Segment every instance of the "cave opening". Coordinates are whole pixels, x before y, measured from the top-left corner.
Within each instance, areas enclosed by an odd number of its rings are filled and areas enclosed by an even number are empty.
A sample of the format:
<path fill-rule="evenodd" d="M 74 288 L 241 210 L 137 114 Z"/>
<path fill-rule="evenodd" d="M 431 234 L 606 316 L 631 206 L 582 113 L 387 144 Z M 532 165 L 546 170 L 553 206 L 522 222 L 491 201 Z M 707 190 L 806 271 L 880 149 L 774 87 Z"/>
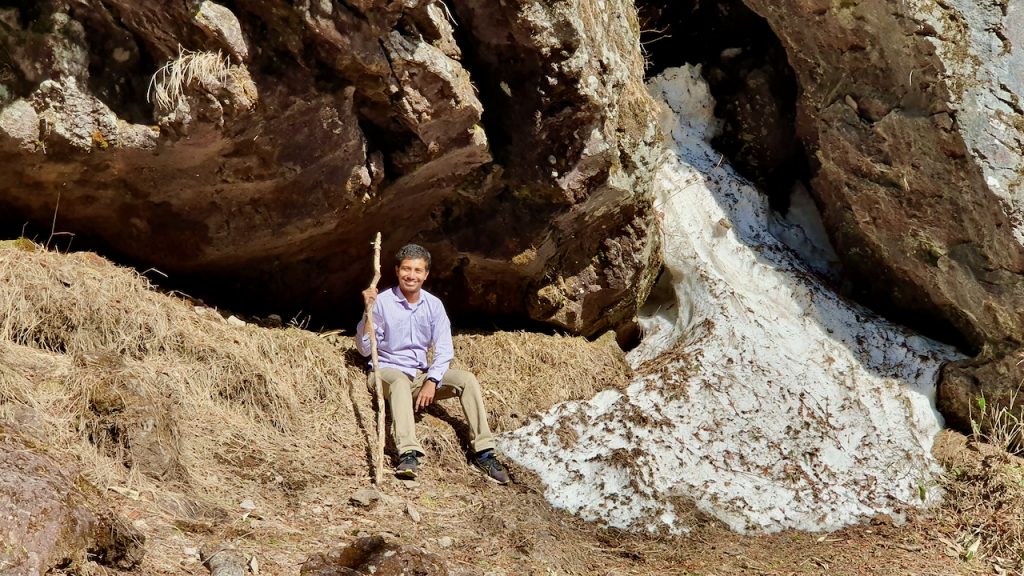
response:
<path fill-rule="evenodd" d="M 636 0 L 647 76 L 654 77 L 668 68 L 685 64 L 699 65 L 716 102 L 715 115 L 723 121 L 722 133 L 711 142 L 730 162 L 736 170 L 766 194 L 772 209 L 783 214 L 789 209 L 791 192 L 798 183 L 809 188 L 810 171 L 804 149 L 796 134 L 796 103 L 798 92 L 796 78 L 780 42 L 766 21 L 738 0 L 711 2 L 689 0 L 667 3 L 655 0 Z"/>

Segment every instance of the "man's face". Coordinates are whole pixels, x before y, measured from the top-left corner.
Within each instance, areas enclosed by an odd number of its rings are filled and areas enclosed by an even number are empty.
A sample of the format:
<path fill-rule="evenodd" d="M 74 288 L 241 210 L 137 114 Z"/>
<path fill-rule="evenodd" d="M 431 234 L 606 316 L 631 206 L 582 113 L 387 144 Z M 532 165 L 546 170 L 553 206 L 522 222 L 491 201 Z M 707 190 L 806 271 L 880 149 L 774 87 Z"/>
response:
<path fill-rule="evenodd" d="M 417 293 L 420 289 L 423 283 L 427 278 L 429 273 L 424 259 L 419 258 L 417 259 L 404 259 L 396 268 L 396 272 L 402 292 L 408 296 Z"/>

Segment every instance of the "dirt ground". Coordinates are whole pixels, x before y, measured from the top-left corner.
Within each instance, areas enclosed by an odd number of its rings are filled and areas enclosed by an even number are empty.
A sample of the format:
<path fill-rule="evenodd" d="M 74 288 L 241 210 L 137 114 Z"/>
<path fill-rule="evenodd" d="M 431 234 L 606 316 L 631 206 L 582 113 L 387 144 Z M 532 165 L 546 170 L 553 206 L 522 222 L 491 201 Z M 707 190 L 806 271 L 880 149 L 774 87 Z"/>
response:
<path fill-rule="evenodd" d="M 490 483 L 463 462 L 427 460 L 417 481 L 401 481 L 387 476 L 381 488 L 382 499 L 369 510 L 349 501 L 357 489 L 370 486 L 369 478 L 339 476 L 337 483 L 306 493 L 294 501 L 261 501 L 256 511 L 247 515 L 240 507 L 221 526 L 170 524 L 146 511 L 153 509 L 144 496 L 139 501 L 123 500 L 120 508 L 128 517 L 142 523 L 150 535 L 148 555 L 139 573 L 159 575 L 206 574 L 194 551 L 205 542 L 230 541 L 249 558 L 255 557 L 260 574 L 295 575 L 306 557 L 346 543 L 360 535 L 383 534 L 441 556 L 455 575 L 751 575 L 936 575 L 1007 573 L 990 559 L 978 556 L 968 560 L 964 528 L 946 506 L 931 511 L 911 511 L 905 524 L 888 518 L 830 533 L 787 532 L 760 536 L 741 536 L 708 519 L 698 519 L 695 530 L 688 536 L 636 535 L 599 527 L 552 508 L 545 502 L 539 480 L 528 472 L 511 465 L 514 483 L 504 487 Z"/>

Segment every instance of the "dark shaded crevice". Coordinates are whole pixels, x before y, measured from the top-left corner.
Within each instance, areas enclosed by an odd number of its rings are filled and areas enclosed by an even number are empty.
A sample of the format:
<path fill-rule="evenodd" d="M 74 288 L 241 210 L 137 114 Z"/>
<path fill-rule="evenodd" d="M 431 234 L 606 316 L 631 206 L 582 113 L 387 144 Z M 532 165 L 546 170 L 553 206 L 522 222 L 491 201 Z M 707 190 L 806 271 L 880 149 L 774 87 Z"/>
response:
<path fill-rule="evenodd" d="M 722 132 L 711 144 L 723 153 L 737 171 L 756 185 L 766 194 L 773 209 L 785 214 L 789 204 L 789 196 L 794 184 L 799 181 L 809 188 L 810 172 L 806 152 L 796 133 L 796 103 L 799 92 L 794 71 L 789 65 L 784 49 L 766 21 L 738 0 L 711 3 L 695 0 L 667 3 L 656 0 L 639 0 L 637 4 L 641 26 L 641 41 L 646 57 L 648 78 L 659 74 L 667 68 L 687 64 L 699 64 L 716 102 L 715 115 L 724 122 Z"/>
<path fill-rule="evenodd" d="M 358 69 L 347 69 L 329 60 L 294 7 L 279 6 L 269 11 L 251 0 L 237 0 L 223 2 L 238 18 L 249 41 L 250 55 L 249 70 L 259 84 L 271 84 L 296 87 L 312 83 L 311 89 L 322 94 L 340 94 L 350 86 L 356 87 L 353 109 L 367 143 L 367 153 L 380 152 L 384 161 L 386 179 L 379 186 L 384 186 L 410 172 L 428 159 L 426 147 L 415 133 L 398 121 L 393 104 L 394 95 L 387 94 L 387 83 L 385 78 L 371 78 Z M 346 10 L 352 18 L 371 26 L 375 25 L 375 20 L 343 3 L 337 8 Z M 388 52 L 382 40 L 377 44 L 386 58 Z"/>
<path fill-rule="evenodd" d="M 41 38 L 50 32 L 50 18 L 54 10 L 52 3 L 20 1 L 8 3 L 0 19 L 0 82 L 7 91 L 7 100 L 29 97 L 37 84 L 29 80 L 19 65 L 19 60 L 25 59 L 25 53 L 37 50 Z"/>
<path fill-rule="evenodd" d="M 20 73 L 13 59 L 4 45 L 0 42 L 0 82 L 6 90 L 7 94 L 6 100 L 12 100 L 19 98 L 27 98 L 31 93 L 32 88 L 25 80 Z M 2 24 L 0 24 L 0 35 L 5 33 L 2 28 Z M 0 104 L 6 104 L 5 100 L 0 99 Z"/>
<path fill-rule="evenodd" d="M 367 142 L 367 150 L 368 154 L 375 150 L 381 153 L 384 164 L 385 181 L 380 186 L 385 187 L 390 183 L 411 172 L 431 159 L 426 146 L 418 135 L 397 119 L 394 110 L 403 96 L 404 87 L 399 83 L 399 91 L 388 95 L 386 103 L 360 91 L 356 91 L 354 107 L 362 133 Z M 378 44 L 388 64 L 392 77 L 396 77 L 388 48 L 384 40 L 380 39 Z M 406 30 L 403 35 L 418 34 L 418 32 Z"/>
<path fill-rule="evenodd" d="M 576 143 L 573 138 L 564 138 L 559 142 L 543 141 L 542 119 L 554 118 L 560 111 L 573 107 L 576 92 L 564 84 L 564 78 L 555 78 L 532 46 L 519 44 L 514 36 L 517 26 L 509 12 L 512 8 L 489 5 L 485 8 L 465 0 L 453 0 L 448 5 L 455 21 L 453 36 L 462 53 L 462 65 L 470 74 L 483 108 L 480 124 L 485 130 L 494 161 L 505 168 L 506 178 L 532 186 L 535 193 L 547 197 L 547 201 L 558 201 L 560 192 L 547 189 L 548 173 L 552 167 L 545 158 L 543 162 L 535 157 L 538 150 L 562 145 L 570 146 Z M 576 157 L 571 149 L 555 150 L 556 162 Z M 573 48 L 567 45 L 563 52 L 571 55 Z M 560 99 L 559 94 L 568 95 Z"/>
<path fill-rule="evenodd" d="M 129 254 L 106 241 L 101 236 L 81 227 L 72 230 L 62 224 L 59 215 L 52 236 L 49 223 L 31 221 L 8 210 L 0 219 L 0 239 L 25 237 L 47 248 L 61 253 L 78 252 L 93 252 L 121 266 L 133 268 L 148 280 L 157 291 L 215 308 L 225 316 L 233 314 L 250 321 L 276 314 L 288 322 L 293 319 L 305 319 L 307 328 L 314 330 L 342 327 L 347 329 L 355 325 L 355 321 L 349 322 L 354 313 L 345 316 L 346 323 L 338 324 L 338 317 L 329 317 L 322 309 L 312 310 L 301 302 L 280 297 L 281 292 L 275 295 L 254 291 L 254 287 L 267 283 L 273 279 L 260 276 L 243 277 L 236 273 L 219 273 L 211 270 L 205 273 L 181 272 L 162 266 L 154 267 L 152 263 Z M 174 247 L 153 246 L 154 250 L 168 250 Z M 54 350 L 61 351 L 63 343 L 56 343 Z"/>
<path fill-rule="evenodd" d="M 554 174 L 562 174 L 579 160 L 586 145 L 586 138 L 579 136 L 593 128 L 588 122 L 597 114 L 581 102 L 579 80 L 562 70 L 562 61 L 576 52 L 578 38 L 567 32 L 559 38 L 563 42 L 558 49 L 539 48 L 523 29 L 521 7 L 514 4 L 487 7 L 465 0 L 453 0 L 447 4 L 454 19 L 453 36 L 461 52 L 461 64 L 469 73 L 483 110 L 480 124 L 484 129 L 494 164 L 501 166 L 503 182 L 514 189 L 521 202 L 555 205 L 564 211 L 575 202 L 554 180 Z"/>
<path fill-rule="evenodd" d="M 472 10 L 462 2 L 457 0 L 449 4 L 450 12 L 455 21 L 453 25 L 453 37 L 462 54 L 461 63 L 463 67 L 469 74 L 477 91 L 477 96 L 483 108 L 480 124 L 488 138 L 488 143 L 494 162 L 503 166 L 508 165 L 513 151 L 513 139 L 505 127 L 502 116 L 502 110 L 507 107 L 500 104 L 509 97 L 501 91 L 501 81 L 494 78 L 480 51 L 478 39 L 473 35 L 472 24 Z M 512 69 L 516 63 L 508 61 L 508 68 Z"/>
<path fill-rule="evenodd" d="M 83 26 L 89 55 L 89 72 L 88 85 L 89 91 L 110 108 L 120 118 L 133 124 L 148 124 L 153 122 L 153 109 L 147 94 L 151 78 L 159 66 L 145 49 L 145 45 L 136 35 L 121 24 L 102 5 L 86 9 L 72 5 L 69 14 Z"/>
<path fill-rule="evenodd" d="M 53 2 L 49 1 L 25 0 L 10 0 L 0 7 L 12 7 L 17 9 L 20 27 L 25 30 L 42 31 L 37 27 L 47 25 L 41 18 L 46 14 L 52 13 L 53 9 Z"/>
<path fill-rule="evenodd" d="M 321 84 L 341 84 L 345 79 L 327 63 L 323 63 L 317 56 L 317 47 L 312 39 L 305 32 L 307 26 L 294 8 L 275 5 L 268 6 L 256 0 L 223 0 L 218 2 L 230 10 L 238 20 L 249 52 L 249 58 L 245 65 L 254 78 L 259 77 L 271 82 L 289 86 L 307 84 L 310 78 Z"/>

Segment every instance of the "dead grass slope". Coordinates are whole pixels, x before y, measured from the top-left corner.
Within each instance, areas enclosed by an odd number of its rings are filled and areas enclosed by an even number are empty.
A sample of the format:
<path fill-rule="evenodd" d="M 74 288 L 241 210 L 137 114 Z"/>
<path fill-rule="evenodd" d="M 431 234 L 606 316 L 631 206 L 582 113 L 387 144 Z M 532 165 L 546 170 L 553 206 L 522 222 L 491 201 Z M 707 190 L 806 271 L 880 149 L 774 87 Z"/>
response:
<path fill-rule="evenodd" d="M 1021 569 L 1020 528 L 1024 523 L 1019 460 L 991 454 L 948 433 L 939 440 L 936 454 L 951 472 L 944 486 L 950 497 L 941 509 L 912 514 L 910 523 L 896 527 L 885 519 L 824 536 L 791 532 L 763 537 L 741 537 L 696 514 L 694 534 L 685 538 L 627 534 L 584 523 L 545 504 L 541 481 L 513 465 L 514 485 L 497 488 L 472 472 L 463 455 L 464 429 L 457 404 L 433 407 L 418 423 L 420 436 L 430 453 L 420 480 L 409 484 L 387 478 L 381 502 L 366 508 L 349 501 L 355 490 L 369 486 L 374 409 L 360 364 L 346 336 L 320 335 L 293 328 L 273 329 L 228 324 L 217 313 L 153 290 L 145 278 L 89 253 L 55 254 L 23 242 L 0 243 L 0 421 L 12 421 L 46 443 L 48 453 L 74 461 L 88 481 L 106 493 L 109 503 L 146 535 L 146 557 L 136 574 L 206 574 L 198 559 L 198 548 L 211 541 L 229 541 L 241 550 L 260 574 L 296 574 L 307 555 L 347 543 L 361 534 L 387 534 L 441 555 L 455 574 L 982 574 Z M 510 430 L 557 401 L 590 397 L 599 390 L 624 386 L 630 376 L 616 347 L 575 338 L 518 333 L 457 335 L 457 361 L 479 374 L 496 429 Z M 56 573 L 104 574 L 102 567 L 70 566 Z"/>
<path fill-rule="evenodd" d="M 274 329 L 231 325 L 186 299 L 167 296 L 152 289 L 146 279 L 90 253 L 59 254 L 40 250 L 25 242 L 0 245 L 0 419 L 15 421 L 49 444 L 51 450 L 80 462 L 89 482 L 142 504 L 149 521 L 212 533 L 239 518 L 238 502 L 249 498 L 261 508 L 251 516 L 276 517 L 326 493 L 345 503 L 348 492 L 369 483 L 374 411 L 359 359 L 345 337 L 324 337 L 296 328 Z M 489 336 L 468 335 L 455 338 L 459 363 L 479 373 L 497 430 L 516 426 L 530 414 L 559 401 L 589 397 L 601 389 L 625 384 L 626 368 L 618 349 L 576 338 L 506 333 Z M 458 405 L 434 408 L 419 423 L 422 441 L 431 452 L 428 465 L 460 474 L 468 473 L 461 447 Z"/>

